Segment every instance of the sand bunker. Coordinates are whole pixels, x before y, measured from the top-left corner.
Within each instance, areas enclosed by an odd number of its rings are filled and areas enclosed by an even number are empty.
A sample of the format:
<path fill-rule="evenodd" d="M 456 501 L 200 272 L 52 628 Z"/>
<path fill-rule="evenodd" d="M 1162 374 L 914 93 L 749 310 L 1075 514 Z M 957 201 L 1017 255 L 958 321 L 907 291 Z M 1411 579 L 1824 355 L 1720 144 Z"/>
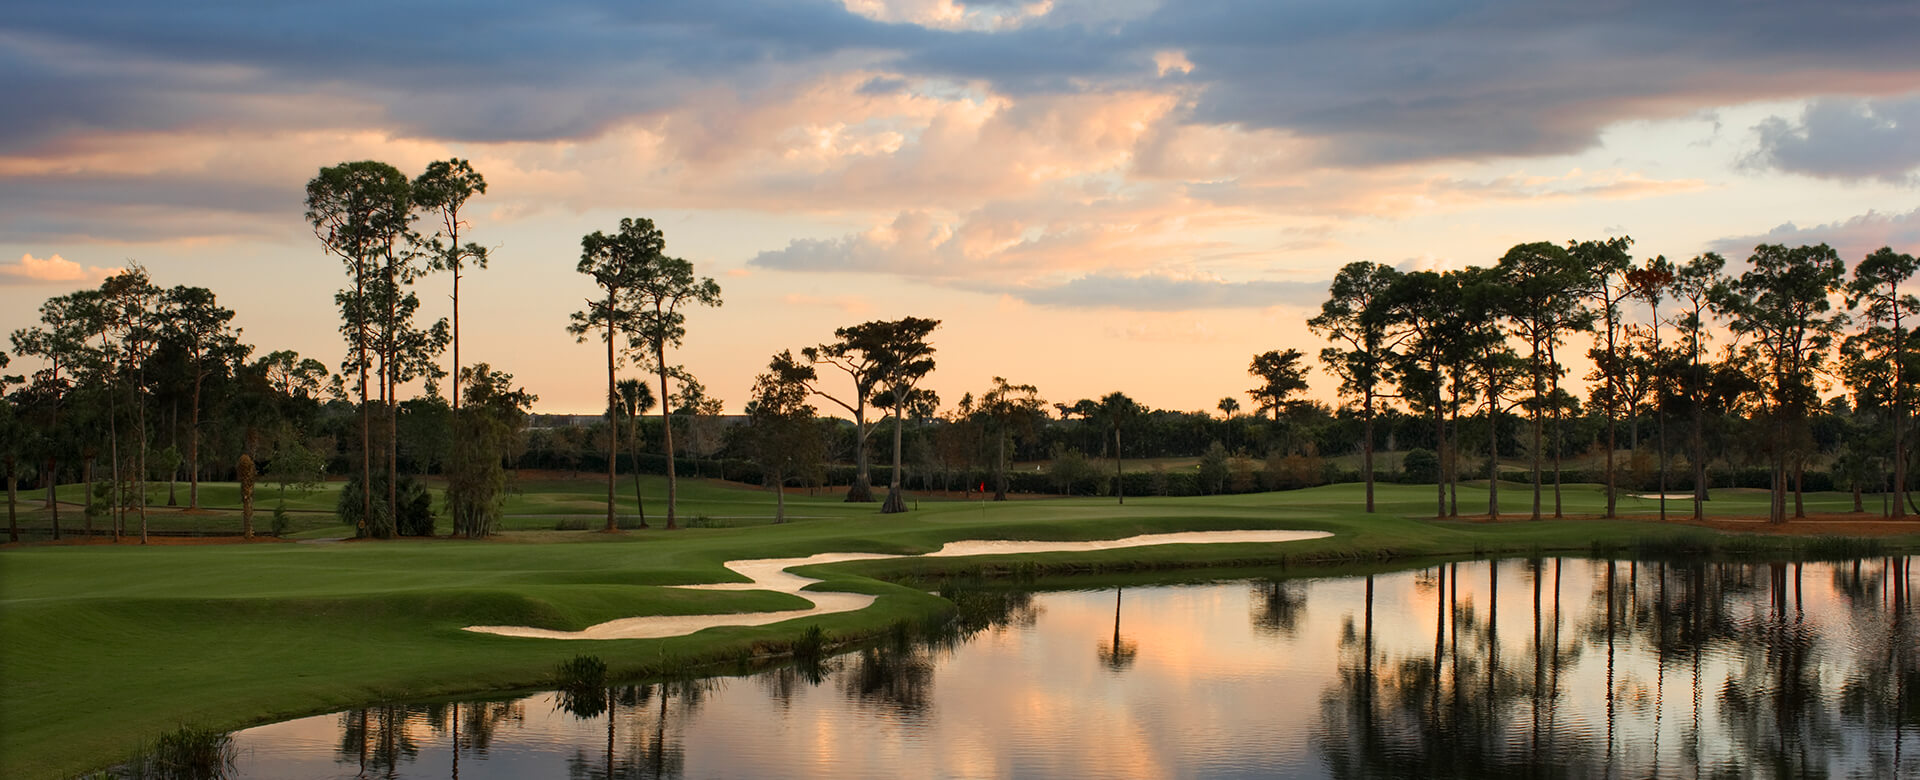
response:
<path fill-rule="evenodd" d="M 470 626 L 464 630 L 506 636 L 555 639 L 619 639 L 676 637 L 715 627 L 765 625 L 803 617 L 852 611 L 868 607 L 876 598 L 870 595 L 827 591 L 802 591 L 806 586 L 821 581 L 787 572 L 792 567 L 860 560 L 921 557 L 870 553 L 826 553 L 800 558 L 752 559 L 726 562 L 726 567 L 748 578 L 750 582 L 677 586 L 692 589 L 717 590 L 763 590 L 794 594 L 815 604 L 809 609 L 751 613 L 629 617 L 606 622 L 575 632 L 516 626 Z M 1327 532 L 1278 530 L 1155 533 L 1113 540 L 1077 541 L 1005 541 L 975 540 L 952 542 L 923 557 L 950 557 L 1002 554 L 1089 551 L 1173 544 L 1290 542 L 1331 536 Z"/>

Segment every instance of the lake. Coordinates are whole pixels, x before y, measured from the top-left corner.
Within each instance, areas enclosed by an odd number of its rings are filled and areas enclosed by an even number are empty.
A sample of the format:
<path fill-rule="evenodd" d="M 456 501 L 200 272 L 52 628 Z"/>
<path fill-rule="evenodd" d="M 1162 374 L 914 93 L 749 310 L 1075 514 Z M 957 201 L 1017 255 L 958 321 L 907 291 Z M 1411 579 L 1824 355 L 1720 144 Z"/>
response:
<path fill-rule="evenodd" d="M 234 733 L 234 776 L 265 778 L 768 778 L 1642 777 L 1920 777 L 1920 656 L 1907 557 L 1821 563 L 1632 562 L 1568 559 L 1457 562 L 1365 576 L 1264 579 L 1037 593 L 998 589 L 964 591 L 963 620 L 931 637 L 900 633 L 854 653 L 743 675 L 453 703 L 397 704 L 306 718 Z"/>

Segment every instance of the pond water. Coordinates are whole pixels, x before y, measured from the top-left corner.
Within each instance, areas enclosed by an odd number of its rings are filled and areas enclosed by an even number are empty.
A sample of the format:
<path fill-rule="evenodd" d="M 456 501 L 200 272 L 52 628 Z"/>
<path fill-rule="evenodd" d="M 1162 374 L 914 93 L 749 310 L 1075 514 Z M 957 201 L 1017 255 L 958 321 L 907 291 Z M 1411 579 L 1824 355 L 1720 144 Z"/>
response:
<path fill-rule="evenodd" d="M 249 729 L 233 734 L 235 776 L 265 778 L 616 778 L 1555 777 L 1920 777 L 1920 614 L 1910 598 L 1910 558 L 1835 563 L 1663 563 L 1572 559 L 1472 561 L 1373 575 L 1035 593 L 995 590 L 966 593 L 963 624 L 933 638 L 901 636 L 820 662 L 736 676 L 467 702 L 373 707 Z"/>

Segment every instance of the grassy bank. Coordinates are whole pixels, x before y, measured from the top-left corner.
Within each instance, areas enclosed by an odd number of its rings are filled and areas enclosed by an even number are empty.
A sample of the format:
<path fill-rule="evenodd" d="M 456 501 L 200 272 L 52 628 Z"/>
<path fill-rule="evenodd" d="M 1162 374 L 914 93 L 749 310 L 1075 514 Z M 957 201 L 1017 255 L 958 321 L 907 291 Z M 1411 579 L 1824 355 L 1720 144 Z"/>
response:
<path fill-rule="evenodd" d="M 908 515 L 879 516 L 876 505 L 846 505 L 833 496 L 788 496 L 793 523 L 770 526 L 771 495 L 730 486 L 690 483 L 682 518 L 707 517 L 706 527 L 611 534 L 551 531 L 552 515 L 593 514 L 595 483 L 558 481 L 532 485 L 514 501 L 515 531 L 500 539 L 190 546 L 29 546 L 0 553 L 0 777 L 61 777 L 105 765 L 183 723 L 220 730 L 380 701 L 545 685 L 559 662 L 585 652 L 605 658 L 616 675 L 634 675 L 782 649 L 814 623 L 836 636 L 879 632 L 897 621 L 927 617 L 946 608 L 946 602 L 902 581 L 944 577 L 1350 562 L 1374 565 L 1387 558 L 1693 548 L 1705 545 L 1787 551 L 1815 546 L 1808 538 L 1727 536 L 1709 529 L 1631 521 L 1579 520 L 1490 524 L 1415 519 L 1431 509 L 1431 487 L 1381 486 L 1378 514 L 1359 512 L 1359 486 L 1211 498 L 1047 500 L 1000 503 L 926 502 Z M 1207 545 L 971 559 L 869 561 L 817 568 L 824 587 L 877 594 L 872 609 L 761 628 L 716 629 L 673 639 L 560 642 L 472 634 L 459 629 L 471 624 L 519 624 L 571 630 L 619 616 L 784 609 L 802 606 L 793 597 L 763 592 L 683 591 L 658 586 L 738 579 L 720 565 L 724 560 L 847 551 L 921 553 L 958 538 L 1087 539 L 1230 527 L 1329 530 L 1331 538 L 1281 545 Z M 1716 499 L 1715 512 L 1754 515 L 1764 510 L 1764 495 L 1727 494 Z M 1599 492 L 1582 487 L 1569 492 L 1569 512 L 1598 512 Z M 1920 550 L 1920 535 L 1878 541 L 1887 550 Z M 1484 491 L 1462 493 L 1484 507 Z M 1514 491 L 1510 511 L 1529 498 Z"/>

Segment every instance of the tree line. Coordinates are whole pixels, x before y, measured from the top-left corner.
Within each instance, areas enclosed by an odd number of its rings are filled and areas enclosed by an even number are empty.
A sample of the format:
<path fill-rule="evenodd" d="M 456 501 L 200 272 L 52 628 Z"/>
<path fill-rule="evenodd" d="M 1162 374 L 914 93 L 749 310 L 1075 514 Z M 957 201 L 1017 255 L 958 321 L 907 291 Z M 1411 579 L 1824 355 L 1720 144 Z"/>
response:
<path fill-rule="evenodd" d="M 1677 263 L 1660 255 L 1637 263 L 1629 253 L 1631 238 L 1516 245 L 1491 266 L 1404 273 L 1377 263 L 1350 263 L 1335 276 L 1326 304 L 1309 325 L 1333 343 L 1320 356 L 1369 421 L 1379 404 L 1396 402 L 1430 421 L 1441 463 L 1435 514 L 1457 515 L 1462 413 L 1482 416 L 1488 436 L 1480 445 L 1490 477 L 1498 474 L 1500 416 L 1518 412 L 1528 427 L 1533 519 L 1543 516 L 1543 458 L 1553 456 L 1553 516 L 1562 516 L 1560 469 L 1567 420 L 1583 415 L 1603 422 L 1608 518 L 1616 513 L 1618 432 L 1623 418 L 1651 417 L 1655 426 L 1662 519 L 1670 475 L 1669 421 L 1683 417 L 1693 518 L 1705 517 L 1709 421 L 1742 421 L 1743 446 L 1768 461 L 1771 521 L 1785 522 L 1789 493 L 1799 517 L 1808 462 L 1822 451 L 1814 443 L 1815 420 L 1824 415 L 1854 418 L 1838 462 L 1857 491 L 1887 469 L 1892 517 L 1907 513 L 1910 419 L 1920 355 L 1911 344 L 1909 320 L 1919 301 L 1899 289 L 1915 275 L 1916 259 L 1884 247 L 1854 264 L 1850 277 L 1842 259 L 1828 246 L 1759 245 L 1737 274 L 1714 252 Z M 1585 404 L 1562 388 L 1567 341 L 1582 332 L 1590 337 L 1591 382 Z M 1820 395 L 1836 379 L 1852 391 L 1852 401 Z M 1499 479 L 1490 479 L 1488 514 L 1499 517 Z M 1643 305 L 1648 316 L 1630 321 L 1624 308 Z M 1372 471 L 1364 468 L 1371 510 Z"/>
<path fill-rule="evenodd" d="M 654 463 L 666 476 L 665 527 L 676 529 L 679 450 L 775 486 L 825 483 L 844 467 L 848 501 L 872 501 L 875 433 L 892 453 L 882 513 L 906 511 L 910 471 L 924 489 L 959 484 L 1002 498 L 1017 488 L 1110 494 L 1221 492 L 1359 480 L 1373 511 L 1377 449 L 1410 449 L 1397 472 L 1436 485 L 1435 515 L 1459 515 L 1459 482 L 1487 478 L 1490 516 L 1499 517 L 1500 458 L 1528 457 L 1534 519 L 1544 516 L 1550 462 L 1553 516 L 1562 515 L 1563 458 L 1602 450 L 1609 517 L 1623 478 L 1648 486 L 1615 463 L 1624 424 L 1630 452 L 1651 443 L 1659 461 L 1653 489 L 1684 483 L 1701 518 L 1712 457 L 1735 451 L 1765 455 L 1776 522 L 1805 487 L 1808 461 L 1826 454 L 1830 482 L 1882 486 L 1904 516 L 1917 355 L 1909 340 L 1915 258 L 1883 248 L 1848 269 L 1830 247 L 1759 246 L 1736 276 L 1719 255 L 1634 261 L 1630 239 L 1518 244 L 1489 267 L 1407 272 L 1365 261 L 1342 267 L 1310 328 L 1329 342 L 1318 357 L 1347 402 L 1338 409 L 1307 399 L 1307 353 L 1289 347 L 1252 355 L 1247 406 L 1228 396 L 1210 413 L 1150 409 L 1122 393 L 1050 404 L 1035 386 L 999 377 L 947 407 L 922 382 L 935 368 L 937 320 L 909 317 L 842 326 L 828 340 L 771 355 L 738 419 L 728 419 L 697 378 L 669 358 L 684 341 L 688 308 L 721 305 L 720 286 L 666 251 L 664 231 L 645 218 L 583 236 L 577 270 L 599 290 L 564 325 L 573 337 L 606 344 L 605 420 L 587 429 L 528 429 L 533 397 L 502 370 L 460 363 L 460 281 L 491 259 L 463 212 L 487 182 L 467 161 L 452 158 L 410 177 L 385 162 L 361 161 L 322 168 L 306 187 L 306 218 L 322 248 L 341 262 L 347 281 L 334 295 L 346 356 L 336 368 L 282 349 L 257 358 L 210 289 L 157 286 L 137 263 L 92 288 L 48 299 L 37 324 L 12 333 L 13 353 L 41 361 L 31 376 L 4 376 L 4 453 L 12 534 L 17 482 L 24 477 L 44 489 L 56 536 L 61 524 L 53 485 L 64 479 L 86 483 L 86 533 L 101 514 L 116 537 L 137 517 L 144 540 L 149 481 L 186 482 L 186 509 L 200 508 L 199 483 L 210 474 L 260 473 L 285 485 L 315 485 L 330 471 L 348 477 L 336 509 L 365 536 L 432 533 L 435 512 L 420 476 L 445 478 L 444 510 L 458 535 L 482 536 L 497 528 L 511 467 L 528 462 L 574 466 L 596 456 L 607 475 L 606 530 L 617 530 L 620 465 L 631 474 L 641 528 L 647 523 L 637 475 Z M 438 272 L 450 282 L 452 318 L 422 324 L 416 287 Z M 1564 388 L 1569 340 L 1582 333 L 1591 341 L 1585 399 Z M 1194 472 L 1126 472 L 1127 458 L 1197 457 Z M 1668 425 L 1684 419 L 1686 474 L 1671 473 Z M 1832 379 L 1852 389 L 1852 403 L 1821 398 Z M 1344 470 L 1324 458 L 1352 452 L 1361 465 Z M 1014 472 L 1019 461 L 1046 461 L 1044 473 Z M 1091 457 L 1112 459 L 1110 478 L 1095 474 Z M 1462 467 L 1468 452 L 1484 456 L 1484 471 Z"/>

